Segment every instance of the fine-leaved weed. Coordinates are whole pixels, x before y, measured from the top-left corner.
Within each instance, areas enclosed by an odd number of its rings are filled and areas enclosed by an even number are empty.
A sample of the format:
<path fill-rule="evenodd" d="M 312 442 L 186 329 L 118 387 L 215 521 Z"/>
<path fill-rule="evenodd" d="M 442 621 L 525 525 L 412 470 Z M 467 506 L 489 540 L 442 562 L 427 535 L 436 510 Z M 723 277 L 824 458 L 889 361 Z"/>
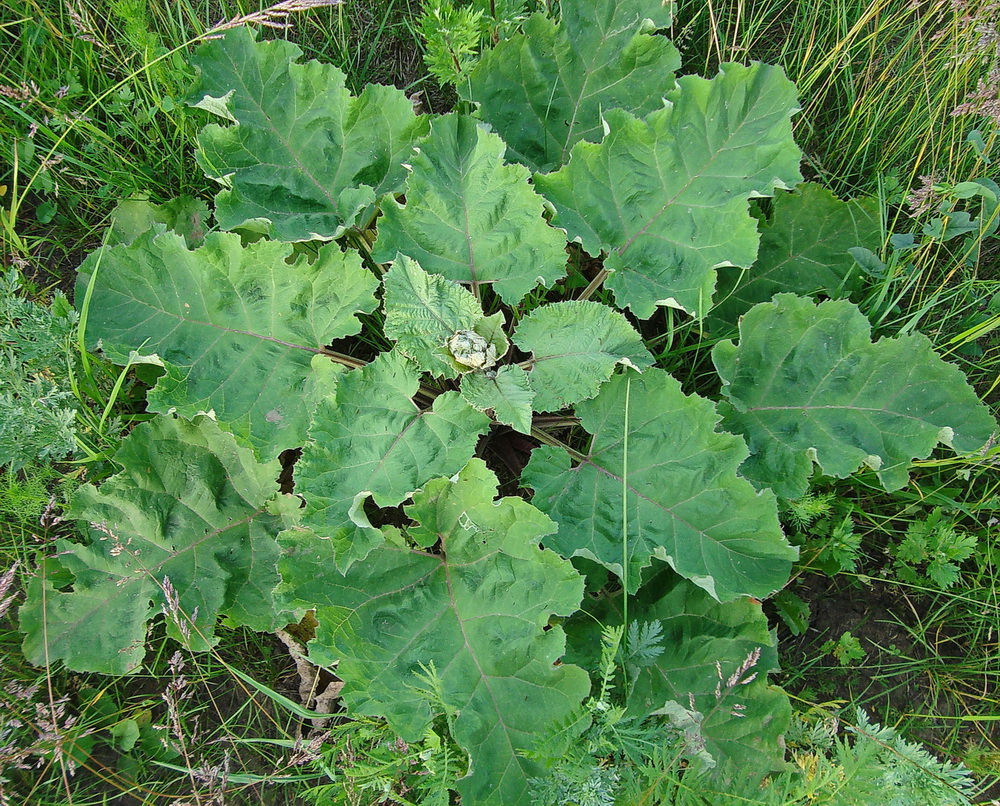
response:
<path fill-rule="evenodd" d="M 895 561 L 894 570 L 902 581 L 912 584 L 926 584 L 943 590 L 953 586 L 958 582 L 962 563 L 973 555 L 977 546 L 977 537 L 960 530 L 945 518 L 942 508 L 935 508 L 925 519 L 911 523 L 900 543 L 891 550 Z"/>
<path fill-rule="evenodd" d="M 0 467 L 6 466 L 11 472 L 17 471 L 33 460 L 62 459 L 76 452 L 76 402 L 70 382 L 74 352 L 72 348 L 78 315 L 62 294 L 56 294 L 50 307 L 31 301 L 20 294 L 21 278 L 13 267 L 0 277 Z"/>

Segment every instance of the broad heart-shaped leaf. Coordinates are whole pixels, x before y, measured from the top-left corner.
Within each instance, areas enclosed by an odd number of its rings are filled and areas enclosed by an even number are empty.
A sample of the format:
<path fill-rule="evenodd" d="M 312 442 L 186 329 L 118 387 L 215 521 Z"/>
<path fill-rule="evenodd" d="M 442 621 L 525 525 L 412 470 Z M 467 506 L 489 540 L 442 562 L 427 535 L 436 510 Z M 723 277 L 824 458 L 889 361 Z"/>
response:
<path fill-rule="evenodd" d="M 398 350 L 413 359 L 422 370 L 437 376 L 453 378 L 474 368 L 490 367 L 507 352 L 508 344 L 504 334 L 502 313 L 486 318 L 479 303 L 472 294 L 461 286 L 441 276 L 426 273 L 417 262 L 402 254 L 397 254 L 392 269 L 385 275 L 385 335 L 397 342 Z M 467 349 L 464 353 L 452 339 L 462 332 L 470 338 L 458 338 Z"/>
<path fill-rule="evenodd" d="M 469 85 L 459 88 L 464 99 L 479 104 L 478 114 L 497 131 L 508 145 L 508 155 L 535 171 L 550 172 L 565 163 L 574 144 L 581 140 L 596 142 L 604 135 L 601 116 L 607 109 L 620 108 L 642 115 L 661 106 L 663 97 L 674 85 L 673 74 L 681 64 L 676 48 L 663 37 L 651 35 L 647 19 L 658 29 L 670 25 L 674 3 L 660 0 L 563 0 L 559 25 L 539 12 L 526 21 L 523 34 L 511 37 L 484 54 L 472 73 Z"/>
<path fill-rule="evenodd" d="M 73 590 L 64 593 L 47 578 L 34 578 L 21 614 L 25 656 L 38 665 L 61 659 L 69 669 L 116 674 L 132 672 L 142 662 L 148 620 L 163 609 L 168 634 L 194 649 L 205 650 L 215 642 L 212 631 L 219 615 L 257 630 L 271 630 L 284 622 L 270 594 L 279 581 L 276 567 L 279 553 L 276 537 L 282 527 L 282 517 L 267 511 L 276 509 L 278 462 L 263 464 L 206 416 L 190 422 L 162 415 L 134 428 L 114 457 L 124 470 L 97 488 L 87 484 L 77 491 L 68 515 L 90 526 L 87 543 L 59 540 L 59 562 L 73 577 Z"/>
<path fill-rule="evenodd" d="M 649 318 L 658 304 L 682 308 L 701 318 L 709 309 L 715 284 L 715 268 L 724 265 L 749 266 L 757 256 L 758 235 L 755 220 L 748 214 L 747 198 L 772 194 L 774 188 L 789 188 L 800 182 L 799 151 L 792 138 L 790 116 L 797 110 L 795 87 L 778 68 L 755 63 L 748 67 L 726 63 L 712 80 L 686 75 L 667 96 L 670 105 L 641 119 L 616 109 L 604 114 L 609 133 L 600 144 L 577 143 L 568 166 L 553 174 L 535 177 L 536 188 L 554 204 L 557 213 L 553 220 L 594 257 L 606 251 L 605 268 L 613 273 L 606 283 L 615 293 L 619 305 L 629 307 L 638 318 Z"/>
<path fill-rule="evenodd" d="M 712 330 L 735 329 L 739 317 L 757 303 L 768 301 L 775 293 L 788 292 L 804 295 L 820 292 L 831 298 L 848 298 L 859 288 L 862 278 L 858 265 L 849 250 L 855 247 L 878 251 L 882 235 L 878 201 L 872 197 L 844 202 L 819 184 L 805 183 L 793 193 L 776 194 L 770 225 L 763 227 L 757 260 L 747 272 L 731 267 L 720 267 L 715 307 L 707 319 Z"/>
<path fill-rule="evenodd" d="M 533 402 L 535 397 L 528 375 L 520 366 L 508 365 L 501 368 L 493 374 L 486 372 L 475 372 L 464 374 L 461 383 L 461 392 L 466 401 L 481 411 L 492 410 L 497 421 L 505 424 L 524 434 L 530 434 L 532 423 Z"/>
<path fill-rule="evenodd" d="M 711 402 L 681 393 L 680 384 L 663 371 L 652 367 L 640 375 L 630 370 L 611 379 L 594 398 L 575 407 L 583 426 L 593 437 L 588 453 L 575 467 L 564 450 L 550 447 L 535 448 L 522 478 L 535 492 L 533 503 L 559 523 L 559 532 L 545 543 L 566 557 L 580 555 L 598 561 L 618 575 L 631 593 L 638 588 L 642 569 L 658 557 L 722 602 L 745 596 L 765 597 L 784 585 L 797 552 L 785 541 L 778 523 L 775 498 L 768 493 L 758 494 L 735 470 L 748 454 L 743 440 L 715 430 L 719 419 Z"/>
<path fill-rule="evenodd" d="M 340 568 L 344 571 L 381 541 L 377 531 L 366 525 L 360 506 L 369 494 L 379 507 L 395 506 L 432 478 L 457 473 L 472 456 L 479 437 L 489 429 L 490 419 L 466 403 L 457 391 L 439 395 L 430 409 L 422 410 L 412 401 L 419 388 L 418 370 L 395 351 L 382 354 L 365 367 L 342 374 L 334 393 L 317 403 L 308 442 L 296 467 L 296 491 L 307 500 L 300 526 L 330 540 Z"/>
<path fill-rule="evenodd" d="M 187 417 L 209 412 L 229 430 L 252 445 L 265 460 L 304 443 L 308 419 L 306 392 L 310 384 L 310 360 L 331 340 L 360 332 L 361 325 L 354 313 L 373 311 L 377 280 L 363 268 L 356 253 L 342 253 L 336 245 L 324 246 L 313 264 L 303 256 L 289 266 L 290 246 L 265 240 L 244 247 L 236 234 L 211 233 L 200 248 L 190 252 L 177 234 L 150 230 L 129 244 L 94 253 L 80 266 L 76 300 L 84 301 L 91 276 L 95 275 L 86 333 L 93 343 L 101 340 L 113 359 L 123 361 L 129 350 L 159 354 L 167 371 L 147 397 L 150 411 L 175 411 Z"/>
<path fill-rule="evenodd" d="M 531 779 L 546 775 L 543 767 L 520 754 L 572 714 L 590 689 L 586 673 L 575 665 L 555 665 L 563 653 L 565 639 L 561 627 L 548 625 L 552 614 L 565 616 L 579 608 L 584 581 L 568 561 L 538 547 L 539 540 L 555 528 L 549 519 L 518 497 L 494 501 L 498 481 L 480 460 L 473 460 L 456 478 L 431 480 L 415 497 L 406 513 L 419 524 L 411 532 L 419 547 L 439 544 L 435 553 L 386 543 L 341 576 L 329 559 L 329 544 L 287 533 L 281 572 L 284 582 L 279 594 L 292 608 L 315 608 L 319 624 L 309 655 L 321 665 L 339 660 L 337 674 L 345 683 L 341 696 L 354 713 L 384 715 L 405 741 L 420 740 L 443 704 L 455 741 L 470 754 L 470 772 L 458 785 L 463 803 L 478 806 L 530 806 Z M 439 702 L 420 692 L 430 687 L 429 677 L 436 679 Z"/>
<path fill-rule="evenodd" d="M 807 490 L 814 462 L 828 475 L 844 478 L 865 465 L 877 471 L 880 482 L 890 492 L 907 484 L 910 460 L 926 458 L 940 441 L 961 452 L 979 450 L 996 430 L 996 423 L 958 368 L 937 357 L 928 339 L 920 334 L 882 339 L 872 344 L 870 323 L 853 303 L 840 300 L 813 305 L 813 301 L 782 293 L 750 310 L 741 321 L 739 346 L 730 341 L 718 342 L 712 356 L 729 403 L 720 405 L 726 429 L 745 435 L 752 454 L 739 471 L 743 476 L 789 500 L 801 497 Z"/>
<path fill-rule="evenodd" d="M 387 196 L 381 204 L 382 216 L 378 223 L 379 237 L 373 249 L 373 258 L 383 263 L 393 259 L 397 251 L 416 259 L 424 270 L 470 286 L 477 292 L 481 284 L 491 284 L 507 305 L 515 305 L 540 282 L 547 287 L 565 274 L 565 234 L 548 226 L 542 217 L 543 201 L 529 185 L 529 172 L 522 166 L 503 163 L 504 143 L 497 135 L 486 131 L 472 118 L 452 114 L 432 121 L 430 137 L 421 142 L 417 154 L 411 161 L 412 173 L 407 182 L 405 207 Z"/>
<path fill-rule="evenodd" d="M 412 104 L 398 89 L 371 84 L 355 99 L 345 87 L 345 76 L 338 68 L 316 62 L 296 63 L 302 52 L 298 47 L 281 39 L 258 43 L 244 26 L 200 47 L 192 60 L 201 77 L 189 101 L 235 124 L 226 126 L 208 125 L 199 133 L 197 159 L 205 173 L 225 186 L 216 197 L 216 220 L 225 231 L 249 224 L 277 240 L 296 241 L 336 238 L 355 221 L 356 215 L 384 193 L 396 191 L 406 178 L 402 164 L 411 155 L 414 141 L 427 132 L 427 118 L 414 116 Z"/>
<path fill-rule="evenodd" d="M 628 604 L 629 632 L 640 635 L 655 621 L 663 628 L 656 646 L 662 651 L 636 654 L 636 646 L 626 646 L 628 714 L 642 718 L 662 708 L 667 700 L 700 714 L 700 738 L 715 763 L 711 776 L 718 780 L 738 775 L 743 781 L 781 768 L 784 754 L 782 739 L 792 713 L 784 691 L 767 683 L 767 673 L 778 669 L 775 641 L 758 602 L 747 599 L 721 604 L 668 569 L 653 574 Z M 602 628 L 621 624 L 623 599 L 621 591 L 585 600 L 584 609 L 567 623 L 567 661 L 595 669 L 599 659 Z"/>
<path fill-rule="evenodd" d="M 536 308 L 520 322 L 512 340 L 521 350 L 532 353 L 530 380 L 536 395 L 534 406 L 537 411 L 555 411 L 595 395 L 603 382 L 610 378 L 617 364 L 622 363 L 641 370 L 651 366 L 653 361 L 640 336 L 622 314 L 599 303 L 587 301 L 565 301 Z"/>

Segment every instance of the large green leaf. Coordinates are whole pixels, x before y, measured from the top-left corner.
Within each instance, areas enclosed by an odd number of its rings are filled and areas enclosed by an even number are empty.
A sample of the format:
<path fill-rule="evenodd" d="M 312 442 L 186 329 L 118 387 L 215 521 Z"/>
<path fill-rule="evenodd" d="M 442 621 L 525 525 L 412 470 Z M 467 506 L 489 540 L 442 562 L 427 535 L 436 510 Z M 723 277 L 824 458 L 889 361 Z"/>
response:
<path fill-rule="evenodd" d="M 91 278 L 95 274 L 86 332 L 91 344 L 102 341 L 112 357 L 122 361 L 130 350 L 159 355 L 167 370 L 148 397 L 150 411 L 176 411 L 188 417 L 209 412 L 229 430 L 248 441 L 265 459 L 302 444 L 307 429 L 307 390 L 311 384 L 310 361 L 330 340 L 358 333 L 362 326 L 354 314 L 375 310 L 377 281 L 361 265 L 360 258 L 333 245 L 323 247 L 312 264 L 304 257 L 289 265 L 290 246 L 264 241 L 243 247 L 237 234 L 211 233 L 201 248 L 190 252 L 177 234 L 149 230 L 129 244 L 93 253 L 80 268 L 76 300 L 84 301 Z"/>
<path fill-rule="evenodd" d="M 503 329 L 503 314 L 484 317 L 480 304 L 468 290 L 444 277 L 426 273 L 417 262 L 401 254 L 397 254 L 393 267 L 385 276 L 385 335 L 397 342 L 398 350 L 413 359 L 423 371 L 439 376 L 453 378 L 472 369 L 491 368 L 507 351 L 508 345 Z"/>
<path fill-rule="evenodd" d="M 559 25 L 539 12 L 525 22 L 522 34 L 511 37 L 485 53 L 471 75 L 470 83 L 459 88 L 464 98 L 479 104 L 478 114 L 500 134 L 508 146 L 508 155 L 535 171 L 549 172 L 565 163 L 574 144 L 581 140 L 596 142 L 603 136 L 602 113 L 616 107 L 641 115 L 660 107 L 664 95 L 674 86 L 673 73 L 680 65 L 680 57 L 670 41 L 652 34 L 653 29 L 667 27 L 672 19 L 673 3 L 660 0 L 563 0 Z"/>
<path fill-rule="evenodd" d="M 382 193 L 397 191 L 406 177 L 402 163 L 411 155 L 413 142 L 428 131 L 426 117 L 415 117 L 411 102 L 398 89 L 371 84 L 355 99 L 345 87 L 345 75 L 335 67 L 314 62 L 296 63 L 302 52 L 297 46 L 282 39 L 256 43 L 248 29 L 242 26 L 201 47 L 191 60 L 201 75 L 189 101 L 235 124 L 226 126 L 208 125 L 199 133 L 197 159 L 206 174 L 225 187 L 216 197 L 216 220 L 226 230 L 249 224 L 278 240 L 295 241 L 336 238 L 353 223 L 359 211 L 371 205 Z"/>
<path fill-rule="evenodd" d="M 712 356 L 723 383 L 723 392 L 730 403 L 721 405 L 726 429 L 745 435 L 752 453 L 740 472 L 760 486 L 770 486 L 780 496 L 793 499 L 804 495 L 815 462 L 825 474 L 843 478 L 865 465 L 878 471 L 879 480 L 888 491 L 907 484 L 909 460 L 926 458 L 939 442 L 965 452 L 981 448 L 996 430 L 996 422 L 968 384 L 961 370 L 937 357 L 928 339 L 920 334 L 871 341 L 871 325 L 854 304 L 846 301 L 830 301 L 819 304 L 786 293 L 751 309 L 741 320 L 739 346 L 730 341 L 718 342 Z"/>
<path fill-rule="evenodd" d="M 341 569 L 362 558 L 381 540 L 379 533 L 366 524 L 361 506 L 365 497 L 371 496 L 378 506 L 395 506 L 433 477 L 455 474 L 471 459 L 478 439 L 490 426 L 489 418 L 466 403 L 457 391 L 440 394 L 430 409 L 422 410 L 412 401 L 419 388 L 418 372 L 405 358 L 393 352 L 382 354 L 367 366 L 344 374 L 337 385 L 335 393 L 318 402 L 306 447 L 296 467 L 296 490 L 307 500 L 301 526 L 330 541 Z"/>
<path fill-rule="evenodd" d="M 741 783 L 780 768 L 785 754 L 782 739 L 792 713 L 784 691 L 767 684 L 767 674 L 778 669 L 775 641 L 759 603 L 746 599 L 720 604 L 700 589 L 669 571 L 661 571 L 646 582 L 635 597 L 629 597 L 628 614 L 632 644 L 625 646 L 628 714 L 641 718 L 664 708 L 668 700 L 691 714 L 698 726 L 688 738 L 689 752 L 703 748 L 711 757 L 713 778 L 724 779 L 736 775 Z M 584 610 L 567 622 L 567 660 L 595 669 L 599 658 L 602 629 L 622 624 L 622 591 L 585 600 Z"/>
<path fill-rule="evenodd" d="M 757 303 L 768 301 L 775 293 L 786 292 L 807 295 L 819 292 L 830 298 L 848 298 L 859 288 L 862 278 L 860 270 L 849 250 L 857 246 L 876 251 L 881 243 L 882 231 L 877 198 L 867 198 L 843 202 L 822 186 L 806 182 L 792 194 L 780 193 L 776 196 L 770 225 L 763 227 L 757 260 L 747 273 L 732 267 L 720 267 L 716 306 L 708 318 L 713 328 L 735 328 L 739 317 Z"/>
<path fill-rule="evenodd" d="M 417 523 L 409 535 L 419 548 L 385 544 L 341 576 L 329 558 L 329 544 L 288 532 L 282 568 L 282 594 L 290 607 L 315 608 L 319 625 L 309 655 L 321 665 L 339 661 L 337 675 L 346 683 L 341 695 L 353 713 L 384 715 L 405 740 L 417 741 L 443 709 L 458 744 L 470 753 L 470 772 L 458 785 L 464 803 L 480 806 L 528 806 L 531 802 L 531 779 L 546 774 L 543 767 L 520 754 L 578 709 L 589 688 L 586 672 L 576 666 L 556 665 L 565 648 L 562 628 L 549 625 L 552 614 L 566 616 L 579 608 L 584 582 L 568 561 L 538 547 L 539 540 L 555 528 L 550 520 L 518 497 L 495 501 L 497 478 L 477 459 L 454 478 L 430 481 L 406 511 Z M 432 688 L 429 677 L 437 682 L 435 700 L 420 692 Z"/>
<path fill-rule="evenodd" d="M 407 183 L 405 207 L 388 196 L 382 203 L 378 240 L 373 249 L 373 258 L 383 263 L 393 259 L 397 251 L 416 259 L 424 270 L 470 286 L 478 293 L 478 286 L 491 283 L 506 304 L 515 305 L 540 282 L 547 287 L 565 274 L 565 236 L 546 224 L 542 217 L 543 201 L 529 185 L 529 172 L 522 166 L 503 163 L 504 143 L 497 135 L 484 130 L 473 118 L 450 114 L 431 123 L 431 135 L 419 145 L 419 154 L 411 160 L 412 173 Z"/>
<path fill-rule="evenodd" d="M 640 318 L 650 317 L 658 304 L 683 308 L 701 318 L 710 309 L 718 265 L 750 266 L 757 255 L 758 236 L 755 220 L 748 214 L 748 197 L 770 195 L 775 188 L 790 188 L 799 182 L 799 152 L 792 138 L 790 118 L 797 108 L 795 87 L 778 68 L 755 63 L 748 67 L 726 64 L 712 80 L 686 75 L 667 96 L 670 105 L 640 120 L 618 109 L 605 113 L 608 134 L 600 144 L 578 143 L 569 164 L 557 173 L 536 177 L 536 188 L 556 206 L 555 221 L 592 256 L 606 251 L 605 268 L 613 272 L 607 283 L 621 306 L 628 306 Z"/>
<path fill-rule="evenodd" d="M 537 411 L 555 411 L 595 395 L 603 382 L 610 378 L 617 364 L 625 364 L 641 370 L 653 365 L 653 361 L 640 336 L 623 315 L 606 306 L 591 301 L 565 301 L 536 308 L 518 324 L 513 340 L 521 350 L 532 354 L 529 378 L 536 395 L 534 406 Z"/>
<path fill-rule="evenodd" d="M 164 610 L 168 634 L 195 649 L 206 649 L 214 643 L 214 625 L 219 615 L 257 630 L 271 630 L 283 622 L 270 593 L 279 581 L 277 536 L 283 519 L 267 510 L 276 508 L 278 462 L 262 464 L 207 417 L 193 422 L 162 416 L 135 428 L 113 458 L 124 470 L 97 488 L 86 484 L 76 492 L 68 516 L 89 525 L 87 543 L 59 540 L 59 562 L 72 576 L 73 589 L 66 592 L 43 575 L 32 580 L 21 614 L 25 656 L 38 665 L 61 659 L 71 670 L 123 674 L 138 668 L 143 658 L 148 620 Z"/>
<path fill-rule="evenodd" d="M 775 498 L 768 493 L 758 494 L 735 470 L 748 454 L 742 439 L 714 430 L 719 419 L 711 402 L 681 393 L 680 384 L 660 369 L 652 368 L 641 374 L 629 370 L 608 382 L 594 399 L 579 404 L 576 409 L 584 428 L 593 436 L 588 452 L 574 467 L 565 450 L 549 447 L 536 448 L 523 475 L 524 483 L 535 490 L 534 504 L 559 523 L 559 532 L 545 543 L 565 556 L 579 555 L 596 560 L 620 576 L 631 593 L 638 589 L 641 571 L 654 557 L 667 561 L 675 570 L 723 602 L 745 595 L 764 597 L 784 585 L 797 552 L 785 542 L 778 522 Z"/>

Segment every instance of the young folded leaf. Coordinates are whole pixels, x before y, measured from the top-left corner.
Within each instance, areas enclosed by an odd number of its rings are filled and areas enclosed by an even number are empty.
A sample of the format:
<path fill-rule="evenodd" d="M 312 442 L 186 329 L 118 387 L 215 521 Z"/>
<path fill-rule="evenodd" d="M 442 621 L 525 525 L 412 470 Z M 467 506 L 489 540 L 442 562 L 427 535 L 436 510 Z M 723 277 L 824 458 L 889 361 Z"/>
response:
<path fill-rule="evenodd" d="M 478 373 L 468 373 L 462 376 L 461 392 L 466 401 L 481 411 L 492 410 L 497 421 L 508 425 L 525 435 L 531 432 L 533 404 L 535 393 L 531 386 L 529 376 L 521 367 L 514 365 L 507 365 L 494 372 Z"/>
<path fill-rule="evenodd" d="M 397 253 L 392 267 L 385 276 L 385 335 L 397 342 L 397 350 L 413 359 L 422 371 L 452 379 L 473 369 L 489 369 L 507 352 L 508 343 L 503 331 L 503 315 L 484 316 L 481 306 L 471 292 L 454 282 L 439 275 L 429 274 L 414 260 Z"/>

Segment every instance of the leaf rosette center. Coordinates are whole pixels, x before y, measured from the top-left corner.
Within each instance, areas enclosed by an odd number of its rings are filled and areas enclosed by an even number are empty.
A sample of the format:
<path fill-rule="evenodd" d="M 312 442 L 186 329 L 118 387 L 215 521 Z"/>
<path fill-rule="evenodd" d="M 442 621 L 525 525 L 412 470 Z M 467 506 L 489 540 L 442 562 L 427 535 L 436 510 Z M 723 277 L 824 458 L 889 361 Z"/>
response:
<path fill-rule="evenodd" d="M 462 365 L 471 369 L 487 370 L 496 365 L 497 361 L 497 347 L 481 335 L 471 330 L 458 330 L 448 339 L 447 346 L 455 361 Z"/>

